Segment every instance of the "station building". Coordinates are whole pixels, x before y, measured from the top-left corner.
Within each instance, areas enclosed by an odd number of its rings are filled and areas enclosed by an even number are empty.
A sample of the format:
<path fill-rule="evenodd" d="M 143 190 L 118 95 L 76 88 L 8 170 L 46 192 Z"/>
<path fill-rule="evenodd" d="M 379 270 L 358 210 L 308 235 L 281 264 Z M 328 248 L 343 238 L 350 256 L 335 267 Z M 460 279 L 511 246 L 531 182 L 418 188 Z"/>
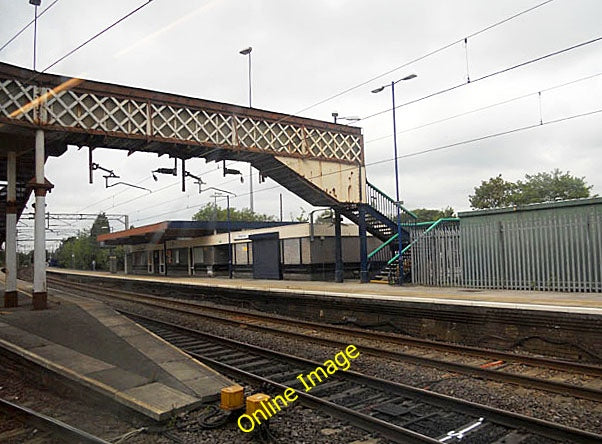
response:
<path fill-rule="evenodd" d="M 124 273 L 129 274 L 213 277 L 214 276 L 227 277 L 230 273 L 230 263 L 232 275 L 239 278 L 311 280 L 334 281 L 335 265 L 335 226 L 331 223 L 190 221 L 167 221 L 154 224 L 106 234 L 98 236 L 98 241 L 105 247 L 121 245 L 125 248 Z M 358 278 L 360 267 L 360 245 L 357 225 L 341 224 L 341 239 L 345 278 Z M 381 243 L 377 238 L 368 236 L 368 248 L 375 248 Z"/>

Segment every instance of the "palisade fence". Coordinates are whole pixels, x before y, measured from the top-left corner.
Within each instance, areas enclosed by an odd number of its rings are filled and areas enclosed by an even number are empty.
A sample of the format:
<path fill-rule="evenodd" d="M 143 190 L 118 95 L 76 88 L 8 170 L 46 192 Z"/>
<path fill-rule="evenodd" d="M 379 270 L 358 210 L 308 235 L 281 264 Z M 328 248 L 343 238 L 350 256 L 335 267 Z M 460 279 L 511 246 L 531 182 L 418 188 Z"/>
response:
<path fill-rule="evenodd" d="M 419 285 L 446 286 L 461 286 L 475 288 L 584 292 L 602 292 L 602 214 L 593 212 L 565 212 L 561 214 L 547 214 L 545 218 L 537 217 L 486 222 L 486 218 L 480 218 L 478 222 L 462 222 L 454 224 L 445 224 L 420 237 L 420 230 L 413 234 L 419 239 L 412 248 L 412 282 Z"/>
<path fill-rule="evenodd" d="M 418 227 L 411 230 L 412 240 L 418 239 L 410 249 L 412 266 L 412 282 L 419 285 L 438 286 L 463 286 L 462 275 L 460 241 L 460 231 L 458 222 L 446 222 L 425 233 L 427 227 Z"/>

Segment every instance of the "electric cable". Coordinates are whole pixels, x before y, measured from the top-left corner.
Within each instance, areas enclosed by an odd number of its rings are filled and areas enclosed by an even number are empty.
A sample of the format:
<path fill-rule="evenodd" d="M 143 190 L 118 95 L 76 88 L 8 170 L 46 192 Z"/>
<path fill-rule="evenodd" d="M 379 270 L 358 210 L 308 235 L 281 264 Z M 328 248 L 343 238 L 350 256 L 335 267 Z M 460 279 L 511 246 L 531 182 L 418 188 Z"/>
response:
<path fill-rule="evenodd" d="M 19 31 L 3 45 L 0 48 L 0 52 L 13 42 L 16 39 L 30 26 L 35 23 L 35 19 L 33 19 L 28 23 Z M 55 0 L 37 15 L 38 20 L 46 11 L 47 11 L 55 5 L 59 0 Z"/>
<path fill-rule="evenodd" d="M 472 33 L 467 36 L 449 43 L 427 53 L 421 56 L 417 57 L 383 73 L 355 85 L 319 101 L 300 110 L 294 114 L 297 115 L 308 110 L 346 94 L 370 83 L 427 58 L 443 51 L 453 46 L 464 42 L 465 39 L 472 38 L 487 31 L 541 7 L 550 3 L 555 0 L 547 0 L 545 1 L 492 24 L 487 26 L 484 28 Z"/>
<path fill-rule="evenodd" d="M 430 126 L 452 120 L 461 117 L 503 105 L 519 100 L 546 92 L 561 88 L 567 86 L 587 80 L 600 76 L 602 72 L 590 75 L 574 80 L 536 91 L 518 96 L 498 102 L 469 110 L 464 112 L 443 118 L 399 131 L 395 134 L 399 135 L 410 132 Z M 364 141 L 365 145 L 394 136 L 392 133 L 387 135 Z"/>
<path fill-rule="evenodd" d="M 76 47 L 69 51 L 58 59 L 46 67 L 46 68 L 32 76 L 28 81 L 35 79 L 39 74 L 44 73 L 79 50 L 97 38 L 105 33 L 125 20 L 145 7 L 150 4 L 154 0 L 147 0 L 145 3 L 132 10 L 123 16 L 88 39 Z"/>
<path fill-rule="evenodd" d="M 469 82 L 463 82 L 426 95 L 419 98 L 408 101 L 395 106 L 395 110 L 412 104 L 414 104 L 430 98 L 444 94 L 468 85 L 472 85 L 480 81 L 520 68 L 569 51 L 595 43 L 602 40 L 602 36 L 559 50 L 554 51 L 545 55 L 528 60 L 517 64 L 485 75 L 472 80 Z M 377 116 L 390 112 L 391 108 L 386 109 L 361 118 L 357 121 L 364 121 Z"/>

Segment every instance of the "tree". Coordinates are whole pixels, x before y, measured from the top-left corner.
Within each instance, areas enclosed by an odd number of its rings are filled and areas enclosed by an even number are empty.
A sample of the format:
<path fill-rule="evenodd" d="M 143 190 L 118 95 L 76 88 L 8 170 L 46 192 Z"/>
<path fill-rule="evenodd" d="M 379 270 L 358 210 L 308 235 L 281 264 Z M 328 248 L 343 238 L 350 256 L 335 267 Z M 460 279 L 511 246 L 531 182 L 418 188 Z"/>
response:
<path fill-rule="evenodd" d="M 213 203 L 207 203 L 196 212 L 192 217 L 193 220 L 198 221 L 227 221 L 227 208 L 223 208 Z M 258 221 L 276 221 L 275 217 L 269 215 L 256 213 L 247 208 L 240 210 L 230 207 L 230 221 L 243 221 L 247 222 Z"/>
<path fill-rule="evenodd" d="M 592 186 L 587 185 L 584 177 L 580 178 L 579 177 L 571 176 L 569 172 L 564 173 L 557 168 L 550 173 L 546 172 L 539 173 L 532 175 L 525 175 L 526 181 L 518 181 L 517 184 L 519 191 L 515 198 L 515 204 L 526 204 L 558 200 L 582 198 L 590 197 Z"/>
<path fill-rule="evenodd" d="M 491 178 L 487 181 L 482 181 L 480 186 L 475 188 L 475 194 L 468 197 L 472 208 L 477 209 L 491 208 L 508 206 L 513 204 L 513 197 L 517 191 L 517 184 L 503 180 L 501 173 L 497 177 Z"/>
<path fill-rule="evenodd" d="M 503 179 L 501 174 L 486 181 L 482 181 L 480 186 L 475 188 L 475 194 L 468 197 L 472 208 L 479 209 L 509 206 L 552 201 L 562 199 L 586 198 L 591 196 L 592 186 L 588 186 L 584 177 L 580 178 L 571 175 L 569 171 L 565 173 L 557 169 L 550 172 L 543 172 L 532 175 L 525 174 L 526 181 L 508 182 Z"/>
<path fill-rule="evenodd" d="M 96 270 L 108 269 L 108 261 L 109 255 L 115 255 L 118 259 L 118 268 L 122 266 L 123 262 L 123 247 L 116 247 L 112 249 L 101 248 L 97 240 L 97 235 L 111 232 L 110 231 L 108 219 L 104 213 L 100 213 L 96 218 L 89 230 L 83 230 L 77 235 L 63 240 L 54 254 L 59 266 L 64 267 L 80 269 L 91 269 L 92 261 L 96 261 Z"/>
<path fill-rule="evenodd" d="M 449 206 L 444 209 L 440 210 L 436 209 L 427 209 L 421 208 L 410 210 L 418 217 L 417 222 L 422 222 L 435 221 L 439 219 L 444 218 L 455 217 L 455 210 Z"/>

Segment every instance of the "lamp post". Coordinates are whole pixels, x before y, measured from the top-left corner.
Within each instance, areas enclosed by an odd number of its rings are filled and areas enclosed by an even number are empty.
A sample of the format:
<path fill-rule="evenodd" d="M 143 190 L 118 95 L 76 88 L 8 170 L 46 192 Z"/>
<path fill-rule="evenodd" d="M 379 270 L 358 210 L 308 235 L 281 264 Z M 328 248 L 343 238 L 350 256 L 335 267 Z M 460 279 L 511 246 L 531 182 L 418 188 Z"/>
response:
<path fill-rule="evenodd" d="M 29 0 L 29 3 L 34 6 L 34 21 L 33 54 L 33 71 L 36 71 L 36 60 L 37 40 L 37 24 L 38 12 L 38 8 L 41 4 L 41 0 Z"/>
<path fill-rule="evenodd" d="M 248 90 L 249 100 L 249 108 L 253 107 L 252 106 L 252 88 L 251 65 L 251 57 L 252 47 L 248 47 L 238 52 L 242 55 L 248 55 L 248 84 L 249 92 Z M 253 168 L 251 163 L 249 166 L 249 185 L 250 193 L 249 191 L 250 204 L 250 208 L 251 212 L 254 212 L 253 189 Z"/>
<path fill-rule="evenodd" d="M 398 284 L 402 286 L 403 278 L 403 264 L 401 251 L 402 251 L 401 213 L 400 206 L 401 205 L 400 196 L 398 166 L 398 156 L 396 132 L 395 85 L 400 82 L 410 80 L 416 78 L 417 74 L 411 74 L 396 81 L 392 81 L 389 85 L 385 85 L 373 90 L 372 93 L 378 93 L 382 91 L 387 87 L 391 87 L 392 101 L 393 131 L 394 149 L 395 171 L 396 197 L 397 232 L 398 238 Z"/>

